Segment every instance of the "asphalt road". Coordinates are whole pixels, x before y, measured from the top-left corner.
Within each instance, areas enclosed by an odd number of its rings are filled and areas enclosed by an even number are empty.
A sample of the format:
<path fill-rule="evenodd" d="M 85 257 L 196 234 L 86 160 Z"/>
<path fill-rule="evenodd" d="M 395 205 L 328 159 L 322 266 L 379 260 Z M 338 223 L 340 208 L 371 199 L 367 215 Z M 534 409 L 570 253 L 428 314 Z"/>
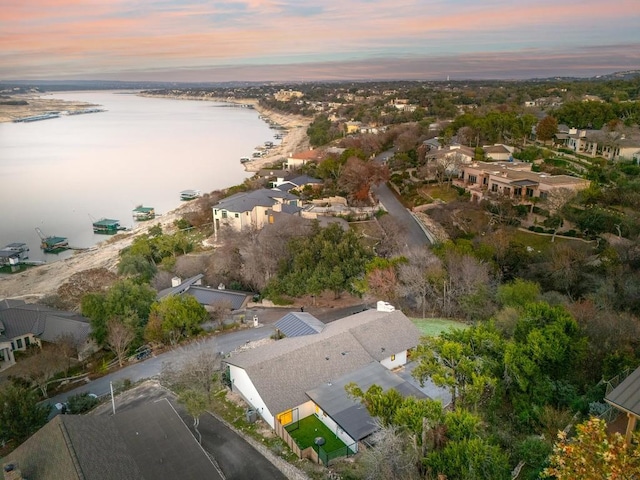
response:
<path fill-rule="evenodd" d="M 47 402 L 52 406 L 59 402 L 64 403 L 68 397 L 79 393 L 88 392 L 93 393 L 101 397 L 110 394 L 110 383 L 128 379 L 133 383 L 146 379 L 152 378 L 160 374 L 164 363 L 178 363 L 186 357 L 188 353 L 204 350 L 227 353 L 249 342 L 269 337 L 273 334 L 275 328 L 271 325 L 265 325 L 258 328 L 251 328 L 210 337 L 204 340 L 186 345 L 177 349 L 146 359 L 84 384 L 74 389 L 50 398 Z"/>
<path fill-rule="evenodd" d="M 381 184 L 372 188 L 372 190 L 389 214 L 399 223 L 406 233 L 406 247 L 422 247 L 431 243 L 422 228 L 408 210 L 396 197 L 386 184 Z M 381 163 L 385 162 L 393 155 L 394 151 L 387 151 L 376 156 L 374 160 Z"/>

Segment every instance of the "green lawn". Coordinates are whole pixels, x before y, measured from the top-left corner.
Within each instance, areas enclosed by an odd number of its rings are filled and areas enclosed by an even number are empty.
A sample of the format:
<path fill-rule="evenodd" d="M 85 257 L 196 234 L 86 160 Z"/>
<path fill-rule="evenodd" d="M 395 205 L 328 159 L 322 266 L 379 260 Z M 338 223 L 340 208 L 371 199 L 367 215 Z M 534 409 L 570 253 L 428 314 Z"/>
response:
<path fill-rule="evenodd" d="M 314 414 L 299 421 L 299 425 L 297 429 L 295 423 L 286 427 L 286 429 L 302 450 L 312 445 L 317 452 L 314 441 L 316 437 L 322 437 L 326 440 L 323 449 L 327 452 L 332 452 L 338 449 L 345 447 L 345 444 L 323 423 Z"/>
<path fill-rule="evenodd" d="M 456 328 L 461 329 L 465 329 L 470 326 L 459 321 L 440 318 L 428 318 L 424 319 L 420 318 L 411 318 L 413 322 L 420 331 L 422 335 L 429 336 L 438 336 L 443 332 Z"/>
<path fill-rule="evenodd" d="M 531 246 L 534 250 L 545 253 L 550 249 L 553 244 L 551 235 L 539 235 L 525 231 L 513 229 L 509 233 L 511 240 L 518 242 L 526 246 Z M 556 237 L 554 242 L 559 243 L 567 242 L 572 243 L 576 242 L 583 243 L 580 239 L 572 239 L 565 237 Z"/>

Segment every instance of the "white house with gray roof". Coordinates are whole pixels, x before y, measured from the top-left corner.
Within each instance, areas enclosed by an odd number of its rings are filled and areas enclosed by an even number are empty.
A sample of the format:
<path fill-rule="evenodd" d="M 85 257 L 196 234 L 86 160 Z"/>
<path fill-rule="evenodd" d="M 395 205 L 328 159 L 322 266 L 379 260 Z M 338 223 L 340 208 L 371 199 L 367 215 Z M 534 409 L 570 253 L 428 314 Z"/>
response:
<path fill-rule="evenodd" d="M 298 325 L 314 325 L 305 334 L 285 338 L 263 346 L 231 355 L 226 361 L 233 392 L 239 393 L 258 414 L 274 429 L 277 422 L 285 426 L 293 421 L 315 414 L 331 428 L 349 445 L 360 439 L 349 438 L 344 427 L 334 428 L 338 424 L 327 416 L 319 415 L 321 408 L 307 393 L 335 381 L 347 382 L 351 375 L 374 362 L 390 371 L 406 364 L 408 350 L 418 345 L 420 333 L 411 321 L 400 311 L 383 311 L 376 309 L 362 312 L 329 323 L 320 329 L 315 322 L 298 322 Z M 297 323 L 294 317 L 284 321 Z M 297 320 L 304 319 L 298 313 Z"/>
<path fill-rule="evenodd" d="M 274 212 L 279 212 L 294 215 L 300 215 L 301 207 L 301 201 L 299 197 L 277 189 L 260 189 L 254 191 L 238 193 L 224 199 L 213 206 L 213 214 L 214 234 L 217 238 L 217 233 L 222 226 L 226 225 L 238 231 L 249 228 L 256 229 L 261 229 L 264 225 L 275 222 Z"/>

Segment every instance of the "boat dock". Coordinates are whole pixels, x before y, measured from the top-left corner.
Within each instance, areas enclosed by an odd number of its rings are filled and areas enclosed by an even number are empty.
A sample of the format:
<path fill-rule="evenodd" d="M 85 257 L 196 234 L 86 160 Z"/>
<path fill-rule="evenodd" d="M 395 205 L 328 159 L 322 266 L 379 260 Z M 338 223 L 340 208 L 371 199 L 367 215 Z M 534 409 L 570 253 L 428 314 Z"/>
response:
<path fill-rule="evenodd" d="M 38 121 L 60 117 L 60 112 L 49 112 L 43 114 L 35 115 L 27 117 L 16 119 L 13 120 L 14 123 L 24 123 Z"/>
<path fill-rule="evenodd" d="M 24 243 L 11 243 L 0 249 L 0 265 L 17 265 L 24 262 L 28 257 L 29 247 Z"/>
<path fill-rule="evenodd" d="M 189 189 L 191 190 L 185 190 L 180 192 L 180 200 L 183 201 L 187 201 L 195 199 L 201 197 L 201 192 L 198 190 Z"/>
<path fill-rule="evenodd" d="M 124 227 L 120 227 L 119 220 L 104 218 L 92 223 L 94 233 L 99 234 L 105 234 L 109 235 L 117 233 L 120 230 L 124 230 Z"/>
<path fill-rule="evenodd" d="M 155 211 L 156 210 L 152 207 L 137 206 L 132 212 L 134 220 L 139 221 L 143 221 L 150 220 L 154 219 L 156 215 Z"/>

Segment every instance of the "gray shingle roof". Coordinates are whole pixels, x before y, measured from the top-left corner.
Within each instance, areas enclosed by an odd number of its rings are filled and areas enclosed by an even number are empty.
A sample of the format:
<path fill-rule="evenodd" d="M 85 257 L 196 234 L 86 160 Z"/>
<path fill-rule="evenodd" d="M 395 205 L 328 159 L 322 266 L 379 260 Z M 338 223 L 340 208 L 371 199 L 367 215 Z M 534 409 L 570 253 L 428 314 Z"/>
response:
<path fill-rule="evenodd" d="M 22 301 L 9 301 L 5 300 L 0 303 L 0 321 L 4 327 L 3 336 L 10 339 L 31 333 L 45 341 L 54 342 L 60 335 L 67 334 L 73 335 L 77 342 L 82 343 L 86 340 L 91 330 L 89 320 L 75 313 L 59 311 L 46 306 L 35 304 L 28 304 Z"/>
<path fill-rule="evenodd" d="M 235 194 L 222 200 L 215 205 L 214 208 L 239 213 L 251 211 L 257 206 L 270 207 L 280 202 L 274 199 L 294 200 L 298 198 L 286 192 L 275 189 L 261 189 L 248 192 L 243 192 Z"/>
<path fill-rule="evenodd" d="M 202 273 L 183 281 L 180 285 L 162 290 L 158 293 L 157 298 L 160 299 L 170 295 L 189 294 L 195 297 L 201 305 L 210 305 L 220 302 L 230 302 L 232 310 L 237 310 L 243 307 L 245 303 L 253 294 L 248 292 L 242 292 L 226 290 L 222 290 L 196 285 L 196 282 L 203 278 Z"/>
<path fill-rule="evenodd" d="M 284 316 L 275 323 L 275 328 L 279 330 L 287 337 L 294 337 L 319 333 L 325 328 L 325 324 L 309 313 L 299 312 L 291 312 Z"/>
<path fill-rule="evenodd" d="M 640 418 L 640 368 L 637 368 L 613 390 L 604 399 L 616 408 L 631 413 Z"/>
<path fill-rule="evenodd" d="M 416 346 L 419 340 L 420 333 L 410 320 L 399 311 L 385 312 L 369 310 L 331 322 L 318 334 L 283 339 L 261 347 L 235 354 L 226 360 L 229 364 L 244 368 L 270 411 L 275 414 L 282 412 L 308 401 L 306 392 L 324 383 L 337 379 L 374 361 L 378 361 Z"/>
<path fill-rule="evenodd" d="M 33 480 L 148 480 L 177 479 L 192 480 L 209 479 L 216 480 L 221 478 L 211 461 L 167 400 L 162 400 L 121 412 L 114 416 L 74 415 L 58 415 L 23 444 L 5 458 L 4 462 L 17 462 L 24 477 Z"/>

